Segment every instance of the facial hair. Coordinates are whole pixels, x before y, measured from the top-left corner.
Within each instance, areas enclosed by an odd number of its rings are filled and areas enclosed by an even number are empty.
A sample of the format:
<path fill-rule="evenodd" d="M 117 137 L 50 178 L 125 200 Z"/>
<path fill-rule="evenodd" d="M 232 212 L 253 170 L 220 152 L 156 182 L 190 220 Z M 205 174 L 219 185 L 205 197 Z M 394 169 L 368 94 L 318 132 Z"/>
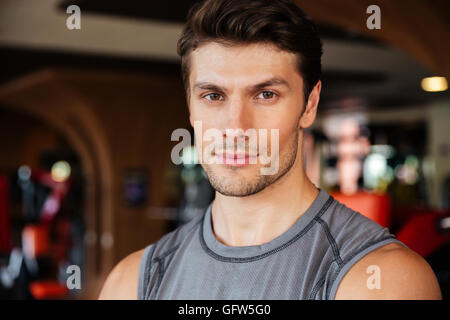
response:
<path fill-rule="evenodd" d="M 265 175 L 259 174 L 249 179 L 239 175 L 240 167 L 229 167 L 229 170 L 233 170 L 235 174 L 220 174 L 212 165 L 206 164 L 202 164 L 203 167 L 213 188 L 218 192 L 225 196 L 240 197 L 246 197 L 260 192 L 277 181 L 288 173 L 294 165 L 297 155 L 298 149 L 299 129 L 297 125 L 293 132 L 288 136 L 292 137 L 287 146 L 287 149 L 281 154 L 280 152 L 280 164 L 279 169 L 276 174 L 270 175 Z"/>

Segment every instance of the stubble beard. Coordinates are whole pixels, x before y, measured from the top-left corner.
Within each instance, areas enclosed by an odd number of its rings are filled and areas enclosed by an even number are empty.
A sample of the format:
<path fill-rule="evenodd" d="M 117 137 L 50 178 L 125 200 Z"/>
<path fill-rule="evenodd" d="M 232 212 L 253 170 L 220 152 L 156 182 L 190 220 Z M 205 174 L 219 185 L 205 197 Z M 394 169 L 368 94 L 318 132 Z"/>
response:
<path fill-rule="evenodd" d="M 277 173 L 270 175 L 264 175 L 259 171 L 256 176 L 249 179 L 240 174 L 238 170 L 242 170 L 242 167 L 233 167 L 229 166 L 227 170 L 232 170 L 233 172 L 229 174 L 219 174 L 211 165 L 203 164 L 202 165 L 208 177 L 210 183 L 215 190 L 224 196 L 241 197 L 249 196 L 260 192 L 280 179 L 288 173 L 294 165 L 297 155 L 298 150 L 299 128 L 297 127 L 292 134 L 293 138 L 290 142 L 286 151 L 282 154 L 280 154 L 280 165 Z"/>

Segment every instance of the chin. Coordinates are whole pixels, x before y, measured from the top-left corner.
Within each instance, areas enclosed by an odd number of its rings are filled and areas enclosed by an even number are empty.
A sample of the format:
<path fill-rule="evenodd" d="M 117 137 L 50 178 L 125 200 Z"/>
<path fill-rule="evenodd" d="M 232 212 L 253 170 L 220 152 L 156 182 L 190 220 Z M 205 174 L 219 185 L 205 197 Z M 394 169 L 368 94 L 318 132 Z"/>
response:
<path fill-rule="evenodd" d="M 236 197 L 246 197 L 257 193 L 264 189 L 268 184 L 268 176 L 263 176 L 258 173 L 259 168 L 240 168 L 238 169 L 234 167 L 229 168 L 204 166 L 205 171 L 213 188 L 222 195 Z"/>
<path fill-rule="evenodd" d="M 212 187 L 221 194 L 225 196 L 234 197 L 245 197 L 250 196 L 257 193 L 261 191 L 262 190 L 252 188 L 252 185 L 248 185 L 236 187 L 235 185 L 230 185 L 226 186 L 222 185 L 217 185 Z"/>

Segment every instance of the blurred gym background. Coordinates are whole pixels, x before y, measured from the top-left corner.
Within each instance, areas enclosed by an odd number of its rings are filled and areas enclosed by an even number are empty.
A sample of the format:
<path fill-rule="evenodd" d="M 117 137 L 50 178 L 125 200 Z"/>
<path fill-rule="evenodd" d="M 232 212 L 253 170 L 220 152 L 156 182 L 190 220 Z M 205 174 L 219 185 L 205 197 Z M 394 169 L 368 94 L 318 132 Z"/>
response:
<path fill-rule="evenodd" d="M 183 150 L 184 164 L 174 166 L 169 156 L 175 143 L 169 139 L 176 128 L 190 128 L 176 51 L 176 43 L 192 0 L 141 1 L 73 0 L 1 0 L 0 5 L 0 299 L 96 299 L 106 276 L 117 262 L 133 251 L 141 249 L 202 212 L 215 196 L 199 165 L 192 163 L 193 147 Z M 437 274 L 444 296 L 449 298 L 450 266 L 450 99 L 447 82 L 450 75 L 450 6 L 447 0 L 375 0 L 296 0 L 298 4 L 318 23 L 324 44 L 323 69 L 323 93 L 316 122 L 304 138 L 304 155 L 308 174 L 315 184 L 333 194 L 336 198 L 387 227 L 402 241 L 427 259 Z M 381 8 L 381 30 L 369 30 L 366 26 L 366 7 L 375 3 Z M 81 10 L 81 30 L 67 30 L 68 5 L 78 5 Z M 81 289 L 69 290 L 66 285 L 69 265 L 78 265 L 81 271 Z"/>

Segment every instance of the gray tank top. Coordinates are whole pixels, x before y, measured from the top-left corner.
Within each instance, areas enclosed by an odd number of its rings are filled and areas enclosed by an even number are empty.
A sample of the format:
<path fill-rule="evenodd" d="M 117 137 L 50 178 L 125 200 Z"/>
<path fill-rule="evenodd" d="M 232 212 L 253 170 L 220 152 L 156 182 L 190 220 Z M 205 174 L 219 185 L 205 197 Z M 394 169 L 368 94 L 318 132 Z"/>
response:
<path fill-rule="evenodd" d="M 209 300 L 222 299 L 227 300 L 240 299 L 244 300 L 311 299 L 334 299 L 339 283 L 350 268 L 359 260 L 372 251 L 387 244 L 395 242 L 407 247 L 385 228 L 338 202 L 324 190 L 320 189 L 319 194 L 302 216 L 284 233 L 267 243 L 259 245 L 233 247 L 222 244 L 214 236 L 211 223 L 211 206 L 200 216 L 181 226 L 145 248 L 140 265 L 138 284 L 138 299 L 180 299 L 191 300 L 204 299 Z"/>

